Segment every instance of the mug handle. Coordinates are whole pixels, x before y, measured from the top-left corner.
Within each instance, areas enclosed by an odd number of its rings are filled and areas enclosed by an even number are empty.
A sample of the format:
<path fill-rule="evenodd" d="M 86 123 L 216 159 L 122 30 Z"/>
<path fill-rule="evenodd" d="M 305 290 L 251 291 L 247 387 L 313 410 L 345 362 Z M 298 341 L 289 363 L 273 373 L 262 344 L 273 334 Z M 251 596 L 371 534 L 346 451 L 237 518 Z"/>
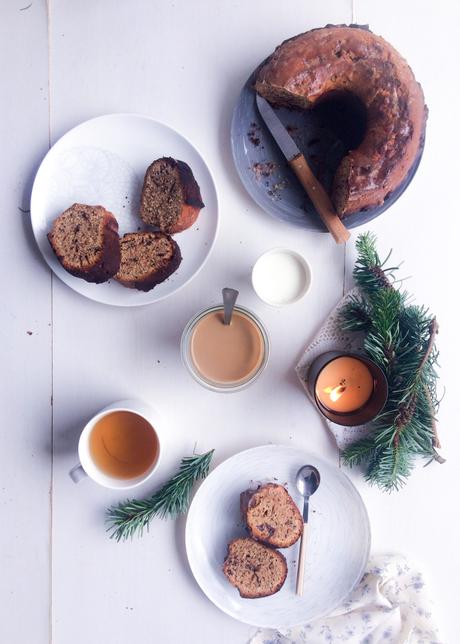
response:
<path fill-rule="evenodd" d="M 69 472 L 70 477 L 74 483 L 78 483 L 83 478 L 87 477 L 87 474 L 79 462 L 78 464 L 73 467 Z"/>

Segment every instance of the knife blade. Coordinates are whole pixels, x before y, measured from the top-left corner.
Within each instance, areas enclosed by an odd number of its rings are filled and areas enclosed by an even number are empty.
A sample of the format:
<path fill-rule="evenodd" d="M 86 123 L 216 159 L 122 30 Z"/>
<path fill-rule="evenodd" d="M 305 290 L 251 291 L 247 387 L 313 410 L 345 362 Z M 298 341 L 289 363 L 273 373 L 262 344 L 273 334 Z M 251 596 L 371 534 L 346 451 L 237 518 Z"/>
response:
<path fill-rule="evenodd" d="M 258 109 L 266 125 L 286 159 L 290 161 L 301 153 L 298 147 L 266 99 L 257 94 L 256 100 Z"/>
<path fill-rule="evenodd" d="M 313 173 L 307 161 L 269 103 L 262 96 L 256 94 L 256 103 L 260 114 L 265 124 L 300 182 L 309 196 L 315 208 L 329 232 L 337 243 L 345 243 L 351 235 L 336 213 L 329 197 L 324 188 Z"/>

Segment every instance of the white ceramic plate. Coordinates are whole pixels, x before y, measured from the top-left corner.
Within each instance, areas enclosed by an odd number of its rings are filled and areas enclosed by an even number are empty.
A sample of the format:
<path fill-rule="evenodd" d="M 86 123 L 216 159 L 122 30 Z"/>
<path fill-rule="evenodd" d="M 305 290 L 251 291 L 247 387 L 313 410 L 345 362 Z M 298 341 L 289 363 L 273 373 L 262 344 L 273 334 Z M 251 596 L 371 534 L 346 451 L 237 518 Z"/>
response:
<path fill-rule="evenodd" d="M 275 445 L 268 445 L 247 450 L 232 457 L 217 467 L 202 484 L 194 498 L 189 511 L 186 529 L 186 545 L 189 562 L 196 580 L 210 600 L 223 611 L 240 621 L 261 627 L 283 628 L 306 623 L 330 612 L 344 600 L 361 578 L 368 560 L 370 545 L 370 532 L 368 516 L 362 500 L 354 486 L 340 469 L 330 465 L 312 454 L 290 447 Z M 295 488 L 295 474 L 303 464 L 312 464 L 320 471 L 321 483 L 316 493 L 311 497 L 304 593 L 303 597 L 296 597 L 295 590 L 298 543 L 282 551 L 287 560 L 289 571 L 285 584 L 279 592 L 269 597 L 256 599 L 242 599 L 238 592 L 227 580 L 222 571 L 228 543 L 234 538 L 246 534 L 242 524 L 239 509 L 239 497 L 241 492 L 260 482 L 274 481 L 285 485 L 301 508 L 301 498 Z"/>
<path fill-rule="evenodd" d="M 210 172 L 197 150 L 182 136 L 172 129 L 148 117 L 129 114 L 115 114 L 98 117 L 80 124 L 58 140 L 45 157 L 36 175 L 31 198 L 31 220 L 37 243 L 45 259 L 56 275 L 77 292 L 91 299 L 107 304 L 126 306 L 149 304 L 165 298 L 181 288 L 193 278 L 204 264 L 212 248 L 217 233 L 218 221 L 218 207 L 216 189 Z M 189 164 L 200 187 L 202 198 L 205 204 L 196 223 L 189 229 L 175 236 L 183 257 L 180 267 L 169 279 L 147 293 L 123 287 L 113 280 L 103 284 L 92 284 L 71 275 L 64 270 L 52 251 L 46 236 L 55 218 L 64 210 L 76 202 L 104 206 L 115 215 L 119 223 L 119 235 L 145 228 L 138 214 L 142 183 L 146 169 L 153 160 L 163 156 L 170 156 L 184 161 Z"/>

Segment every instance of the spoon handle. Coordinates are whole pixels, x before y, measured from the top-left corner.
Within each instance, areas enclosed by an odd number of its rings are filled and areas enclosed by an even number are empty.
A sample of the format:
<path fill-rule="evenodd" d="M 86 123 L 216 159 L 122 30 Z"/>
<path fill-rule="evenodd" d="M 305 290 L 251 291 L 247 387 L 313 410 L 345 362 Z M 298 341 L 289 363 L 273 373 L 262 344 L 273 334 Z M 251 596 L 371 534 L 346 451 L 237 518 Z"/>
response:
<path fill-rule="evenodd" d="M 296 593 L 299 597 L 303 595 L 304 577 L 305 564 L 306 558 L 306 553 L 307 537 L 306 533 L 308 524 L 304 522 L 303 531 L 301 537 L 299 549 L 298 565 L 297 570 L 297 576 Z"/>
<path fill-rule="evenodd" d="M 239 294 L 237 290 L 230 288 L 225 287 L 222 291 L 223 302 L 224 310 L 224 324 L 228 326 L 231 322 L 232 315 L 236 300 Z"/>

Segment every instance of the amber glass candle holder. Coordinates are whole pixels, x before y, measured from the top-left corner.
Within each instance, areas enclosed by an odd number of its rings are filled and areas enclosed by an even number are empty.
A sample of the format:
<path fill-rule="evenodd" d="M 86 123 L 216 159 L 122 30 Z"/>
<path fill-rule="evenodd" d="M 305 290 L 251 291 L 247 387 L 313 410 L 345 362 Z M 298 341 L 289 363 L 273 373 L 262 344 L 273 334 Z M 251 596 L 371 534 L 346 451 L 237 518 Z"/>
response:
<path fill-rule="evenodd" d="M 387 400 L 388 394 L 388 384 L 385 374 L 379 366 L 368 358 L 359 354 L 336 351 L 328 351 L 317 357 L 310 366 L 307 376 L 307 388 L 319 411 L 330 421 L 343 426 L 354 426 L 366 424 L 373 420 L 382 410 Z M 317 385 L 321 375 L 324 382 L 325 368 L 331 369 L 331 364 L 339 358 L 352 358 L 354 361 L 346 361 L 350 364 L 357 360 L 362 366 L 355 364 L 355 378 L 354 387 L 360 389 L 360 384 L 356 385 L 356 377 L 363 377 L 363 394 L 366 398 L 359 402 L 360 391 L 358 391 L 358 401 L 355 408 L 342 411 L 333 408 L 337 403 L 339 397 L 345 393 L 349 384 L 348 373 L 343 373 L 340 377 L 335 376 L 328 387 L 322 387 L 323 397 L 318 395 Z M 329 399 L 331 406 L 327 405 Z M 336 397 L 334 402 L 332 395 Z"/>

